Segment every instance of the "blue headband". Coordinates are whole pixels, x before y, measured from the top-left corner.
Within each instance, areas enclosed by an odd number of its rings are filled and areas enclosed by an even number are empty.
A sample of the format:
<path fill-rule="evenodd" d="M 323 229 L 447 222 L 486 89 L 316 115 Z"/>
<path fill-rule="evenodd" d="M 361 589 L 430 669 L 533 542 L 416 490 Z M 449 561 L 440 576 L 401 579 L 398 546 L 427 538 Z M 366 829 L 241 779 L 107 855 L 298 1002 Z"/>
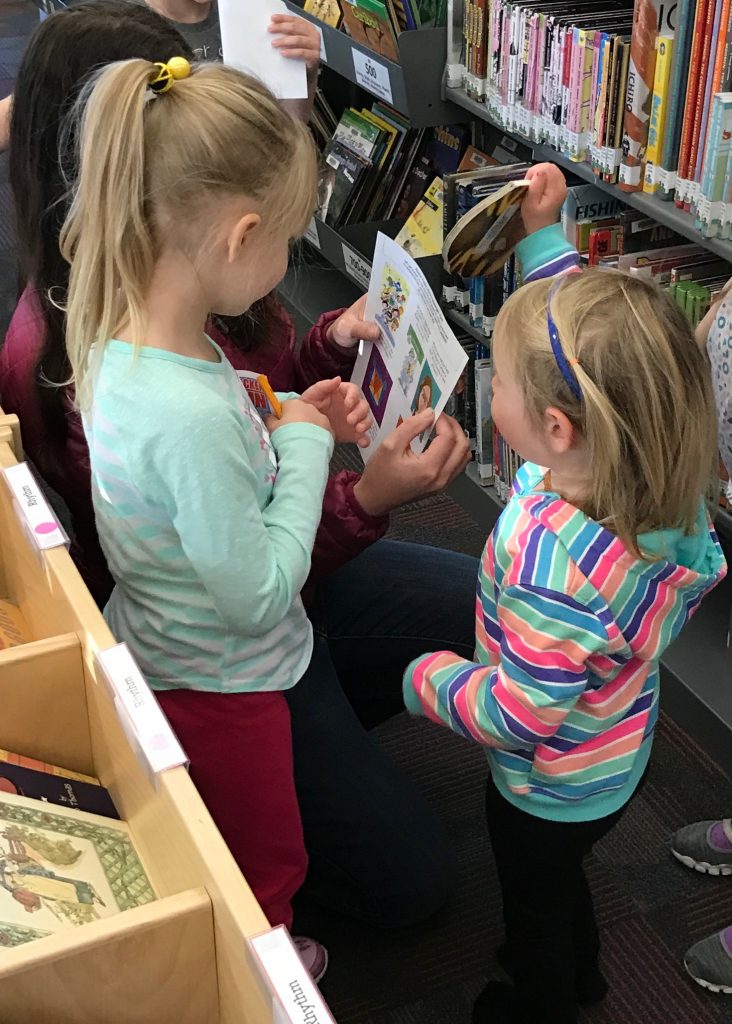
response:
<path fill-rule="evenodd" d="M 551 286 L 547 300 L 547 327 L 552 350 L 555 360 L 565 382 L 576 399 L 581 402 L 584 397 L 576 375 L 572 367 L 580 364 L 577 359 L 568 360 L 563 351 L 557 327 L 551 315 L 551 302 L 561 283 L 561 278 Z"/>

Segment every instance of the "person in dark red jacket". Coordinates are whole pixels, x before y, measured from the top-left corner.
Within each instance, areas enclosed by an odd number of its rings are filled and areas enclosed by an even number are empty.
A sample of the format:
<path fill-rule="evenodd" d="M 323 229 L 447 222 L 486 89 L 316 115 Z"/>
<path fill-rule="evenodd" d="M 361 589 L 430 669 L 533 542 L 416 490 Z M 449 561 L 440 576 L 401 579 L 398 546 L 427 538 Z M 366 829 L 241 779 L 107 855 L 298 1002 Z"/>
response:
<path fill-rule="evenodd" d="M 308 608 L 314 629 L 320 684 L 315 694 L 299 683 L 286 694 L 291 712 L 296 781 L 310 865 L 304 893 L 345 913 L 387 927 L 412 923 L 433 913 L 447 898 L 453 874 L 452 854 L 443 830 L 418 791 L 391 762 L 366 729 L 402 710 L 401 675 L 404 666 L 427 645 L 472 657 L 476 559 L 438 549 L 384 540 L 390 509 L 446 486 L 465 466 L 468 444 L 455 421 L 441 417 L 430 449 L 415 457 L 408 444 L 417 433 L 409 419 L 375 451 L 363 475 L 343 471 L 330 480 L 314 552 Z M 44 480 L 64 499 L 72 518 L 73 557 L 98 602 L 105 603 L 113 584 L 96 536 L 86 444 L 68 380 L 62 306 L 69 272 L 59 253 L 58 238 L 66 210 L 66 180 L 73 179 L 76 164 L 72 147 L 60 152 L 61 126 L 90 71 L 110 61 L 139 57 L 159 62 L 191 52 L 173 27 L 145 6 L 110 0 L 94 0 L 51 16 L 37 29 L 28 46 L 16 83 L 11 124 L 10 171 L 16 210 L 21 275 L 27 281 L 0 355 L 0 403 L 20 416 L 25 449 Z M 357 339 L 375 328 L 362 322 L 363 304 L 324 314 L 299 347 L 287 312 L 272 295 L 242 320 L 212 319 L 209 330 L 236 368 L 266 372 L 276 390 L 299 391 L 323 377 L 350 376 Z"/>

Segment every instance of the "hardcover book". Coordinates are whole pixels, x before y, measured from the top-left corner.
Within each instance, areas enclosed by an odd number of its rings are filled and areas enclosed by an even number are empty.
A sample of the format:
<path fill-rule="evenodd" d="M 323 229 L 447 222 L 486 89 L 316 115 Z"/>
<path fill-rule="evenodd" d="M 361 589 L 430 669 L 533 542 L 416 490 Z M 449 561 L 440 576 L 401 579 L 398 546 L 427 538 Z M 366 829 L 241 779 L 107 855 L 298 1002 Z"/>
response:
<path fill-rule="evenodd" d="M 156 895 L 133 845 L 127 826 L 121 822 L 8 794 L 0 796 L 0 945 L 13 946 L 101 919 L 153 901 Z"/>

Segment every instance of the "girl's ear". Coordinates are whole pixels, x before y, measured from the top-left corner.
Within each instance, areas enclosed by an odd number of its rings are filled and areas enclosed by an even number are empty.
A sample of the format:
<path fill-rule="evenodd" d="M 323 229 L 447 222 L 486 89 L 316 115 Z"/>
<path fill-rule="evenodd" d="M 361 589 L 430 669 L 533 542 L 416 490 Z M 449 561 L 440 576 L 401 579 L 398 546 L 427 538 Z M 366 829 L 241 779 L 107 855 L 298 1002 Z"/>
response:
<path fill-rule="evenodd" d="M 238 258 L 243 247 L 250 241 L 255 231 L 261 223 L 261 216 L 256 213 L 248 213 L 238 219 L 231 225 L 228 236 L 228 261 L 233 264 Z"/>
<path fill-rule="evenodd" d="M 544 427 L 547 446 L 556 454 L 563 454 L 570 450 L 577 440 L 577 431 L 565 413 L 555 407 L 548 407 L 544 414 Z"/>

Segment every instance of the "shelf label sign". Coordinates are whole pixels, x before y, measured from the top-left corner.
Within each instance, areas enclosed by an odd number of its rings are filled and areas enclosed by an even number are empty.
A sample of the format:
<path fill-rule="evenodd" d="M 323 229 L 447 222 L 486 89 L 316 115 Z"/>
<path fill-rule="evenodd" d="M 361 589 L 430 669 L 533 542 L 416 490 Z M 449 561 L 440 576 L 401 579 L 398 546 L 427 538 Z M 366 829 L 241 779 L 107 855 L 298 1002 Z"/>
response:
<path fill-rule="evenodd" d="M 101 676 L 107 685 L 122 725 L 133 747 L 154 781 L 156 774 L 171 768 L 187 765 L 188 760 L 141 671 L 126 644 L 121 643 L 97 653 L 96 657 Z"/>
<path fill-rule="evenodd" d="M 358 284 L 366 290 L 368 290 L 371 274 L 371 267 L 370 263 L 356 253 L 343 242 L 342 247 L 345 272 Z"/>
<path fill-rule="evenodd" d="M 256 960 L 260 975 L 272 1000 L 273 1018 L 275 1024 L 336 1024 L 316 985 L 302 961 L 285 927 L 280 926 L 248 940 L 250 948 Z"/>
<path fill-rule="evenodd" d="M 317 225 L 314 217 L 312 218 L 307 227 L 304 234 L 305 240 L 318 249 L 321 249 Z"/>
<path fill-rule="evenodd" d="M 356 82 L 370 92 L 392 104 L 392 93 L 388 68 L 375 60 L 369 55 L 353 47 L 352 52 Z"/>
<path fill-rule="evenodd" d="M 23 462 L 3 469 L 4 476 L 22 518 L 22 522 L 34 545 L 40 550 L 44 550 L 67 545 L 68 540 L 27 463 Z"/>

